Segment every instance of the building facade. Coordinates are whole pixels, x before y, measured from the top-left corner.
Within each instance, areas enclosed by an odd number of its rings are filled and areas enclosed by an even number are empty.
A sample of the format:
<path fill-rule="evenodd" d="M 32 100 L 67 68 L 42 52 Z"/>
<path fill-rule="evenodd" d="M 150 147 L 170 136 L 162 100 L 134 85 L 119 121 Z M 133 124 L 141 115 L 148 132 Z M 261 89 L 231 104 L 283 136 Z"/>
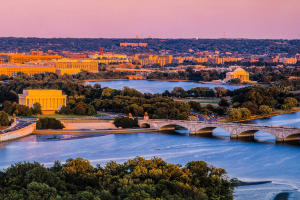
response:
<path fill-rule="evenodd" d="M 230 81 L 232 79 L 238 78 L 242 81 L 240 82 L 249 82 L 249 73 L 248 73 L 244 70 L 242 68 L 238 68 L 236 69 L 232 72 L 227 72 L 226 75 L 226 81 Z"/>
<path fill-rule="evenodd" d="M 55 68 L 62 69 L 79 69 L 82 71 L 92 72 L 94 73 L 98 72 L 98 62 L 93 60 L 82 60 L 64 59 L 59 59 L 61 60 L 56 60 L 54 64 Z"/>
<path fill-rule="evenodd" d="M 4 59 L 6 62 L 13 63 L 24 63 L 29 61 L 40 60 L 49 61 L 55 59 L 60 59 L 63 57 L 59 56 L 45 55 L 41 56 L 37 55 L 32 55 L 18 54 L 8 53 L 6 54 L 0 54 L 0 58 Z"/>
<path fill-rule="evenodd" d="M 32 107 L 34 103 L 38 102 L 41 105 L 43 114 L 54 114 L 56 110 L 57 112 L 64 105 L 66 105 L 67 95 L 63 95 L 61 90 L 44 90 L 40 89 L 42 90 L 23 90 L 23 94 L 19 94 L 19 104 L 26 105 L 24 106 Z"/>
<path fill-rule="evenodd" d="M 20 65 L 22 66 L 0 66 L 0 74 L 5 74 L 5 75 L 14 77 L 18 75 L 16 74 L 19 72 L 24 73 L 30 76 L 34 75 L 32 74 L 37 74 L 49 72 L 56 73 L 56 69 L 54 67 L 50 66 L 24 66 Z"/>

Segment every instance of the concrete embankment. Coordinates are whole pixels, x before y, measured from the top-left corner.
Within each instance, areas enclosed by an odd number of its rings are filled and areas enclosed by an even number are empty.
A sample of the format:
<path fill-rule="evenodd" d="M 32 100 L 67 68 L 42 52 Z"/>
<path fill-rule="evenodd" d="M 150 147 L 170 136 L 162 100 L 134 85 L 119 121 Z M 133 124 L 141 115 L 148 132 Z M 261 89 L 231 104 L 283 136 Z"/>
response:
<path fill-rule="evenodd" d="M 107 130 L 104 129 L 100 130 L 77 130 L 45 130 L 37 129 L 32 132 L 32 134 L 36 134 L 39 135 L 43 134 L 52 135 L 57 134 L 55 135 L 70 134 L 122 134 L 131 133 L 150 132 L 157 132 L 157 130 L 156 129 L 142 128 L 138 128 L 134 129 L 125 129 Z"/>
<path fill-rule="evenodd" d="M 115 130 L 119 129 L 111 122 L 113 121 L 95 120 L 62 120 L 63 123 L 65 127 L 64 130 L 84 130 L 82 129 L 93 130 L 102 129 L 107 130 L 107 129 L 111 130 Z"/>
<path fill-rule="evenodd" d="M 29 135 L 34 131 L 36 124 L 34 123 L 32 124 L 31 124 L 23 128 L 13 131 L 12 131 L 5 133 L 0 134 L 0 142 L 9 141 L 9 140 L 13 140 L 24 137 Z"/>

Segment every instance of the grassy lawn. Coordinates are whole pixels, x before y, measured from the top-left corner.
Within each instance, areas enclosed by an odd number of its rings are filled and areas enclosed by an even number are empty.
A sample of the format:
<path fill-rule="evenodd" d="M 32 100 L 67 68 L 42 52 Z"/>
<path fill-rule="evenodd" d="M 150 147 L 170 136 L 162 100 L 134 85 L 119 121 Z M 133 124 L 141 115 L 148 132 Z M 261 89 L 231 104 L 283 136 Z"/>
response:
<path fill-rule="evenodd" d="M 100 114 L 102 113 L 90 116 L 86 116 L 72 115 L 68 115 L 54 114 L 50 114 L 40 115 L 41 118 L 45 117 L 52 118 L 80 118 L 91 117 L 95 117 L 108 116 L 105 114 Z M 22 118 L 36 118 L 38 117 L 34 115 L 32 116 L 22 116 Z"/>
<path fill-rule="evenodd" d="M 195 101 L 201 104 L 202 107 L 204 107 L 208 104 L 212 104 L 213 106 L 213 107 L 217 108 L 218 106 L 219 101 L 220 103 L 221 98 L 217 98 L 203 99 L 192 98 L 188 99 L 187 98 L 181 99 L 176 99 L 178 98 L 174 99 L 174 101 L 177 101 L 187 103 L 190 101 Z M 229 103 L 231 103 L 230 100 Z"/>

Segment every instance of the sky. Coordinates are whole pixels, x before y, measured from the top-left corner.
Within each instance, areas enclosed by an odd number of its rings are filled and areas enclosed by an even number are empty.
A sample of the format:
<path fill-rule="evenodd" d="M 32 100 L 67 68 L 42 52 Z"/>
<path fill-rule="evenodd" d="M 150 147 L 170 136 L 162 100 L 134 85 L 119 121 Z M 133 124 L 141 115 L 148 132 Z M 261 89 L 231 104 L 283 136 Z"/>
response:
<path fill-rule="evenodd" d="M 225 38 L 236 38 L 271 39 L 300 39 L 300 0 L 1 0 L 0 25 L 0 37 L 38 37 L 47 38 L 56 37 L 87 38 L 134 38 L 138 36 L 141 38 L 146 38 L 150 36 L 153 38 L 222 38 L 225 31 Z"/>

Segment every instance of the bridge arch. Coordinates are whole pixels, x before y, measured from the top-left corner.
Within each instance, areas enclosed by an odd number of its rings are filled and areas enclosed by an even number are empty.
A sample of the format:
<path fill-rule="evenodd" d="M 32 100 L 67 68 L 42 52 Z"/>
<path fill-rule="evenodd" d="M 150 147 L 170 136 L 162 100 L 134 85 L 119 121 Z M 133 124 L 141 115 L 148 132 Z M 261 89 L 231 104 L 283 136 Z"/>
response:
<path fill-rule="evenodd" d="M 139 126 L 142 128 L 151 128 L 151 125 L 148 123 L 143 123 Z"/>
<path fill-rule="evenodd" d="M 206 126 L 199 128 L 201 129 L 197 128 L 199 129 L 193 134 L 208 136 L 214 135 L 218 137 L 220 136 L 222 137 L 226 137 L 231 135 L 230 129 L 229 131 L 226 127 L 224 127 L 216 125 L 209 125 L 207 126 L 206 124 Z M 215 130 L 219 132 L 222 131 L 220 135 L 220 133 L 215 134 L 214 131 Z"/>
<path fill-rule="evenodd" d="M 181 124 L 168 124 L 161 126 L 159 129 L 159 131 L 175 131 L 175 128 L 179 126 L 183 127 L 189 131 L 190 133 L 190 129 L 185 126 Z"/>
<path fill-rule="evenodd" d="M 284 141 L 300 141 L 300 133 L 298 133 L 290 135 L 285 138 L 284 137 Z"/>
<path fill-rule="evenodd" d="M 252 138 L 259 141 L 276 141 L 277 139 L 277 135 L 273 133 L 273 132 L 268 129 L 267 130 L 262 128 L 263 129 L 253 129 L 243 130 L 238 133 L 237 137 L 240 138 Z"/>

